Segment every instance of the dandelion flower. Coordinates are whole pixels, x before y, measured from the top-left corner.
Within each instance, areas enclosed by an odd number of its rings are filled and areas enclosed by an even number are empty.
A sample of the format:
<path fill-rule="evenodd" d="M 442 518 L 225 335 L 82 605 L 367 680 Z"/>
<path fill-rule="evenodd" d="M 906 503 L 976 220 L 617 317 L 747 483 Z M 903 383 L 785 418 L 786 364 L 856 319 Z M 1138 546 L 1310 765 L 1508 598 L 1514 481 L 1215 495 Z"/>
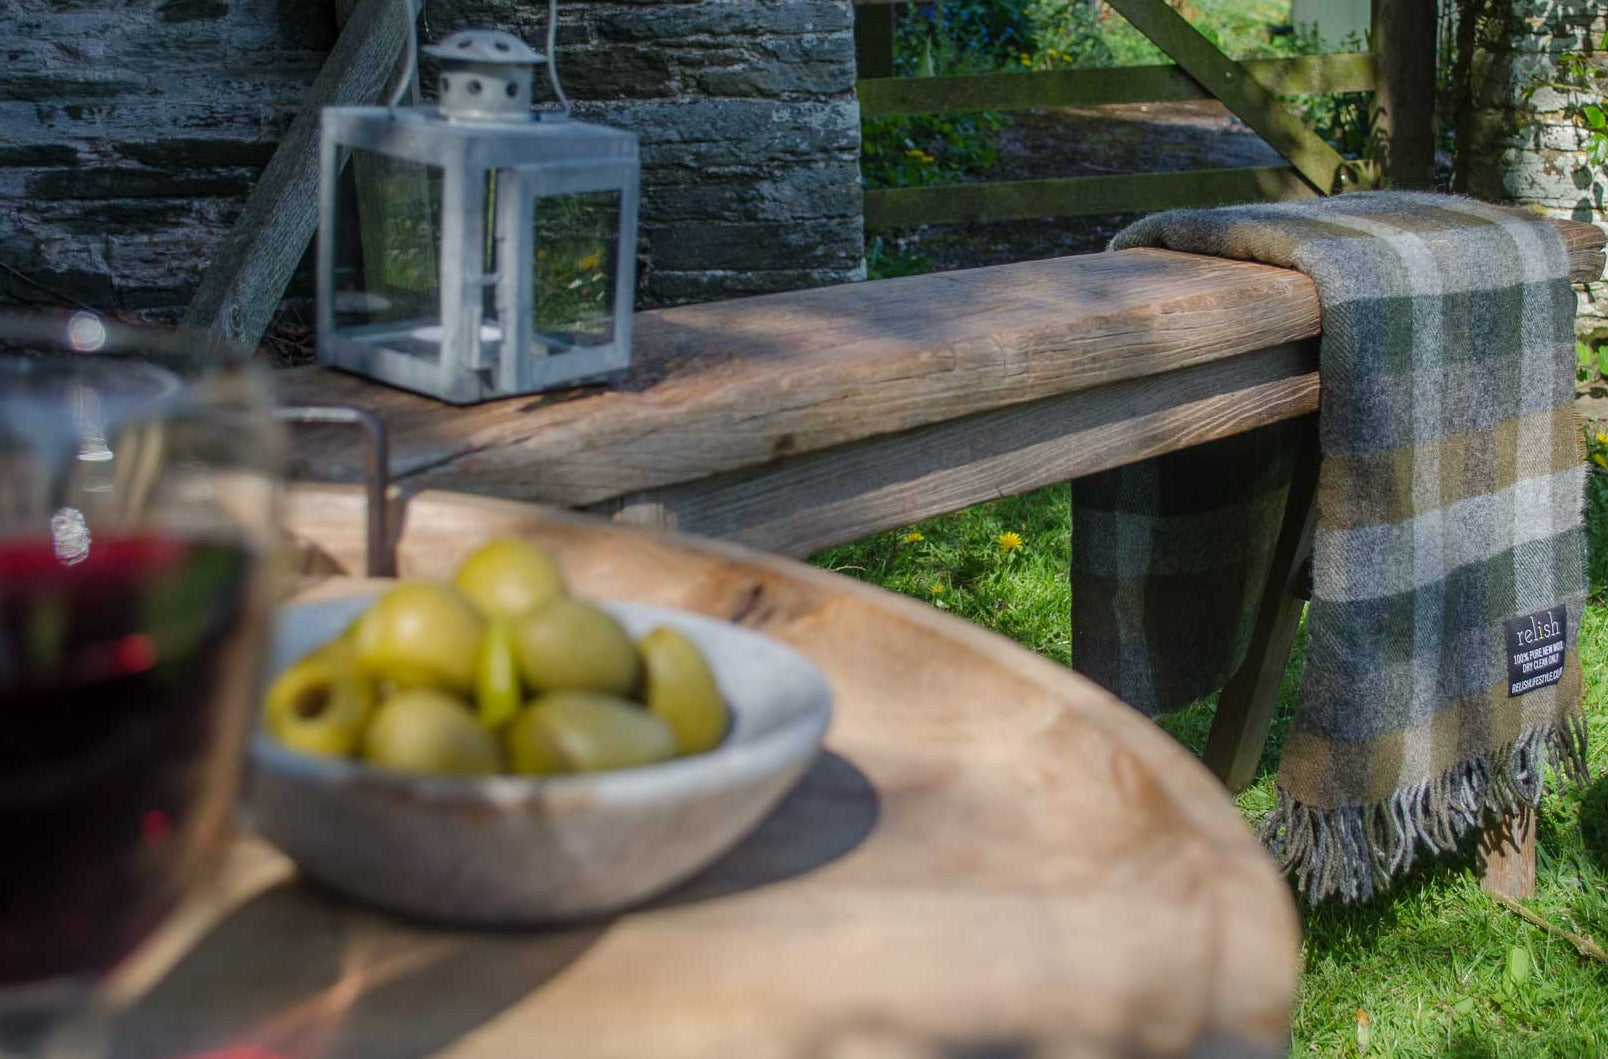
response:
<path fill-rule="evenodd" d="M 944 591 L 944 586 L 940 583 L 935 583 L 929 586 L 929 593 L 935 596 L 941 595 Z"/>
<path fill-rule="evenodd" d="M 1595 440 L 1600 444 L 1608 445 L 1608 434 L 1603 431 L 1598 431 L 1595 436 Z"/>
<path fill-rule="evenodd" d="M 1014 531 L 1007 531 L 997 535 L 995 539 L 1002 552 L 1009 552 L 1021 548 L 1023 544 L 1020 534 Z"/>
<path fill-rule="evenodd" d="M 1592 455 L 1592 459 L 1596 464 L 1605 469 L 1608 469 L 1608 458 L 1605 458 L 1604 454 L 1599 452 Z"/>
<path fill-rule="evenodd" d="M 902 535 L 901 540 L 905 543 L 916 543 L 925 540 L 924 534 L 918 531 L 912 531 Z"/>

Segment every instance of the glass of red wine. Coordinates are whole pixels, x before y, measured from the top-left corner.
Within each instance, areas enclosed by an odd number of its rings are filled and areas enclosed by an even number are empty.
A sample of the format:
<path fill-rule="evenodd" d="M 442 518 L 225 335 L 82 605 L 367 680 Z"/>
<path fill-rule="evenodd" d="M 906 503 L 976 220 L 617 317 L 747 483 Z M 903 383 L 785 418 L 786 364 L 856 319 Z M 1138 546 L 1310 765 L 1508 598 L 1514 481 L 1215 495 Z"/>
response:
<path fill-rule="evenodd" d="M 231 827 L 237 776 L 257 682 L 268 603 L 280 443 L 264 379 L 245 352 L 195 334 L 118 323 L 90 313 L 40 314 L 0 311 L 0 1046 L 64 1013 L 150 934 L 216 863 Z"/>

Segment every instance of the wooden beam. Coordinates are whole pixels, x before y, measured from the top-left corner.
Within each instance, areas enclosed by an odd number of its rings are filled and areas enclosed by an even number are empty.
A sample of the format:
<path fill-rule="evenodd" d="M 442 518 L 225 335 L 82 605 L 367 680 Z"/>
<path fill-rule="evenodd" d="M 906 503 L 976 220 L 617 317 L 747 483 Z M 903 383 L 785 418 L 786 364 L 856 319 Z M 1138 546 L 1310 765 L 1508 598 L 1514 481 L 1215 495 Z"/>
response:
<path fill-rule="evenodd" d="M 1107 0 L 1115 9 L 1283 156 L 1319 194 L 1330 194 L 1343 190 L 1348 164 L 1338 153 L 1285 109 L 1275 96 L 1249 75 L 1241 65 L 1228 58 L 1163 0 Z"/>
<path fill-rule="evenodd" d="M 1175 63 L 1105 69 L 1077 69 L 920 78 L 868 74 L 862 62 L 861 77 L 856 89 L 864 117 L 971 112 L 982 110 L 1024 110 L 1052 107 L 1183 101 L 1214 98 Z M 1241 66 L 1267 91 L 1279 95 L 1367 91 L 1374 87 L 1374 57 L 1367 52 L 1241 61 Z"/>
<path fill-rule="evenodd" d="M 390 426 L 394 475 L 409 488 L 437 485 L 577 507 L 1047 397 L 1160 374 L 1318 335 L 1320 324 L 1313 284 L 1299 273 L 1257 264 L 1145 249 L 814 289 L 637 314 L 633 368 L 615 387 L 510 399 L 460 409 L 320 368 L 293 369 L 277 374 L 282 399 L 298 403 L 351 403 L 374 410 Z M 307 470 L 316 478 L 359 480 L 362 466 L 340 437 L 302 433 Z"/>
<path fill-rule="evenodd" d="M 1224 361 L 987 412 L 883 438 L 847 444 L 807 456 L 681 486 L 635 494 L 599 506 L 596 510 L 620 520 L 731 540 L 797 558 L 877 532 L 1235 434 L 1317 409 L 1316 342 L 1291 343 Z"/>
<path fill-rule="evenodd" d="M 1372 141 L 1386 184 L 1400 188 L 1430 188 L 1434 186 L 1437 12 L 1435 0 L 1372 0 L 1371 43 L 1377 58 L 1377 83 L 1372 110 Z"/>
<path fill-rule="evenodd" d="M 454 407 L 320 367 L 277 372 L 280 398 L 289 403 L 357 405 L 377 413 L 390 428 L 393 475 L 405 490 L 432 485 L 580 507 L 1031 401 L 1141 379 L 1319 336 L 1320 318 L 1315 289 L 1304 275 L 1268 266 L 1146 249 L 1056 259 L 783 293 L 637 314 L 634 367 L 616 385 Z M 310 429 L 296 438 L 300 472 L 318 479 L 360 481 L 363 459 L 341 434 Z M 1576 279 L 1601 275 L 1603 233 L 1586 224 L 1559 222 L 1575 246 Z"/>
<path fill-rule="evenodd" d="M 1315 501 L 1320 460 L 1314 416 L 1307 436 L 1302 442 L 1268 576 L 1261 595 L 1256 620 L 1244 660 L 1222 688 L 1202 760 L 1232 793 L 1243 790 L 1254 782 L 1304 607 L 1297 582 L 1310 549 L 1317 516 Z"/>
<path fill-rule="evenodd" d="M 348 18 L 334 48 L 310 90 L 302 108 L 251 193 L 239 218 L 218 246 L 183 320 L 184 325 L 252 345 L 259 341 L 316 228 L 320 110 L 325 106 L 371 104 L 380 101 L 405 42 L 408 13 L 400 0 L 362 0 Z"/>
<path fill-rule="evenodd" d="M 854 35 L 856 50 L 856 70 L 858 78 L 893 78 L 894 72 L 895 31 L 897 9 L 892 4 L 856 10 L 854 14 Z"/>
<path fill-rule="evenodd" d="M 1145 213 L 1183 206 L 1205 207 L 1248 201 L 1273 201 L 1311 196 L 1311 190 L 1293 169 L 1281 166 L 1153 172 L 865 191 L 863 202 L 864 222 L 868 230 L 922 226 L 927 224 L 983 222 L 1122 213 Z"/>

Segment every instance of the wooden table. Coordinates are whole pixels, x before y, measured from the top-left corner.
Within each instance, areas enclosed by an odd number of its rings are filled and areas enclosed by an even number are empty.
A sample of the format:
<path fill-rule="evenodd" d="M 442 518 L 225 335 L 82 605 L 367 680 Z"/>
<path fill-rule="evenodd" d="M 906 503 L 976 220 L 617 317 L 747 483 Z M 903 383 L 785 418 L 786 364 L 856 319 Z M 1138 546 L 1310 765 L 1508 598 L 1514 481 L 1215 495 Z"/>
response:
<path fill-rule="evenodd" d="M 514 934 L 460 933 L 401 923 L 292 882 L 287 864 L 259 843 L 243 841 L 222 890 L 180 922 L 121 991 L 130 1008 L 117 1025 L 111 1055 L 131 1059 L 253 1047 L 293 1059 L 328 1057 L 674 1057 L 1147 1056 L 1283 1054 L 1298 966 L 1298 927 L 1289 893 L 1219 786 L 1199 763 L 1141 716 L 1061 666 L 930 607 L 816 569 L 719 542 L 633 530 L 522 504 L 427 492 L 408 501 L 397 556 L 402 573 L 440 576 L 485 535 L 523 533 L 553 548 L 579 594 L 646 600 L 728 617 L 797 646 L 827 671 L 838 708 L 824 754 L 799 787 L 751 838 L 691 883 L 638 911 L 566 929 Z M 361 501 L 354 490 L 299 490 L 289 520 L 316 570 L 358 572 L 362 563 Z"/>

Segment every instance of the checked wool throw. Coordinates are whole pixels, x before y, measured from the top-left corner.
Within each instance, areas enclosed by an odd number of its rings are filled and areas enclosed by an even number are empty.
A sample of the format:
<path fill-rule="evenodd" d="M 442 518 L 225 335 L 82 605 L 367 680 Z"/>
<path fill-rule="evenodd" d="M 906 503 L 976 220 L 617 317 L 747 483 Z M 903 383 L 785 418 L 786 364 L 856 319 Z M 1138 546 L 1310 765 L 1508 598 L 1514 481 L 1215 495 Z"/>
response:
<path fill-rule="evenodd" d="M 1173 211 L 1145 219 L 1115 237 L 1113 249 L 1146 245 L 1299 269 L 1316 283 L 1322 315 L 1317 511 L 1301 700 L 1280 761 L 1277 807 L 1262 825 L 1263 841 L 1310 901 L 1369 899 L 1426 853 L 1450 851 L 1488 816 L 1539 802 L 1546 765 L 1584 780 L 1585 735 L 1577 643 L 1585 591 L 1581 461 L 1574 398 L 1573 297 L 1562 238 L 1542 219 L 1460 198 L 1420 193 L 1360 193 L 1309 202 Z M 1074 485 L 1073 666 L 1151 716 L 1178 708 L 1220 687 L 1243 659 L 1289 490 L 1295 451 L 1310 423 L 1284 423 L 1081 480 Z"/>

